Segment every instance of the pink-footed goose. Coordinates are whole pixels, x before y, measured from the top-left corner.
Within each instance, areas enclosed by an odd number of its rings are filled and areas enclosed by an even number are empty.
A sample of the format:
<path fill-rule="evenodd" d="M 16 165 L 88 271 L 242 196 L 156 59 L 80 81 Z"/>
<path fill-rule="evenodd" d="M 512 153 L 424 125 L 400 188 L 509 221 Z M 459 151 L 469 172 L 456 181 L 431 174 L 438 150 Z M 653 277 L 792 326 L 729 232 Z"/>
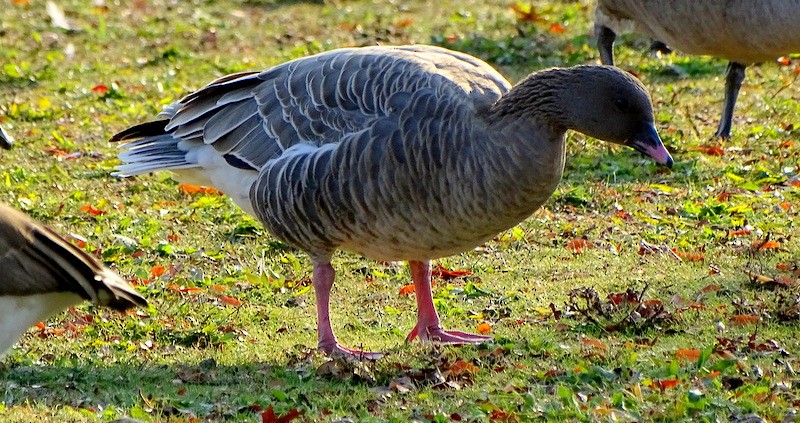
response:
<path fill-rule="evenodd" d="M 729 60 L 726 76 L 725 94 L 720 122 L 715 136 L 725 138 L 730 136 L 735 103 L 745 75 L 745 67 L 752 64 L 776 59 L 781 56 L 800 52 L 800 0 L 772 0 L 750 1 L 710 0 L 598 0 L 595 21 L 595 30 L 602 64 L 613 65 L 613 45 L 617 32 L 633 30 L 665 43 L 669 46 L 687 54 L 709 55 Z"/>
<path fill-rule="evenodd" d="M 329 259 L 336 249 L 350 250 L 377 260 L 408 260 L 418 306 L 417 324 L 406 339 L 458 344 L 484 342 L 488 337 L 443 329 L 432 301 L 430 260 L 470 250 L 526 218 L 549 198 L 559 182 L 565 164 L 565 130 L 572 129 L 600 139 L 632 147 L 666 166 L 673 164 L 654 127 L 650 99 L 642 84 L 626 73 L 608 66 L 584 66 L 535 72 L 513 88 L 498 72 L 477 58 L 438 47 L 419 45 L 340 49 L 292 61 L 259 73 L 253 72 L 225 76 L 164 109 L 159 120 L 135 126 L 114 136 L 111 141 L 125 141 L 118 173 L 125 176 L 161 170 L 173 170 L 181 181 L 218 187 L 279 238 L 309 253 L 313 264 L 313 284 L 317 301 L 319 350 L 372 358 L 379 355 L 346 348 L 338 343 L 330 323 L 329 296 L 335 275 Z"/>
<path fill-rule="evenodd" d="M 26 215 L 8 206 L 0 204 L 0 357 L 13 345 L 24 332 L 38 321 L 43 321 L 66 308 L 86 300 L 121 311 L 138 306 L 146 306 L 147 302 L 136 290 L 114 272 L 104 266 L 92 257 L 47 228 L 38 224 Z"/>

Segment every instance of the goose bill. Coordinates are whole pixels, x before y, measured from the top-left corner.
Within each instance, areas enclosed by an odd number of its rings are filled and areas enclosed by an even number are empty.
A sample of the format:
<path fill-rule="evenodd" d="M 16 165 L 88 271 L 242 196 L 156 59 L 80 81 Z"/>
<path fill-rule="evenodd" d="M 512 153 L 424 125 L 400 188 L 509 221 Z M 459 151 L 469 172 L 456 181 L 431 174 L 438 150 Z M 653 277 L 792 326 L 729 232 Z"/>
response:
<path fill-rule="evenodd" d="M 673 164 L 673 159 L 670 154 L 666 149 L 661 140 L 653 124 L 649 124 L 642 131 L 628 140 L 626 144 L 664 166 L 671 168 Z"/>

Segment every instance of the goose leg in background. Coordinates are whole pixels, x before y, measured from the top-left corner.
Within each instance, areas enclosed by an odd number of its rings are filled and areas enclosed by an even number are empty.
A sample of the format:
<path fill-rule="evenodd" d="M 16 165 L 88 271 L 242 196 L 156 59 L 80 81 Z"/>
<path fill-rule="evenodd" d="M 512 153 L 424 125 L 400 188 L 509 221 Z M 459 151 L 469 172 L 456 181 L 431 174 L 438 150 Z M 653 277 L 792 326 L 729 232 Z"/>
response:
<path fill-rule="evenodd" d="M 650 46 L 649 50 L 660 54 L 670 54 L 672 53 L 672 49 L 663 42 L 657 40 L 653 40 Z"/>
<path fill-rule="evenodd" d="M 595 25 L 595 29 L 597 44 L 602 64 L 607 65 L 614 65 L 613 51 L 613 47 L 616 37 L 615 32 L 610 28 L 603 25 Z"/>
<path fill-rule="evenodd" d="M 733 114 L 739 91 L 745 76 L 745 66 L 732 61 L 728 65 L 726 75 L 725 95 L 722 114 L 718 129 L 714 137 L 729 138 L 732 125 Z"/>
<path fill-rule="evenodd" d="M 490 340 L 491 337 L 463 332 L 443 330 L 440 320 L 434 305 L 431 290 L 431 269 L 429 261 L 409 261 L 411 276 L 414 284 L 418 310 L 418 319 L 415 327 L 407 337 L 407 342 L 412 341 L 415 337 L 419 337 L 421 341 L 425 342 L 449 344 L 478 344 Z"/>
<path fill-rule="evenodd" d="M 347 348 L 339 344 L 333 332 L 329 314 L 330 294 L 335 276 L 335 271 L 329 262 L 325 262 L 321 263 L 315 262 L 313 272 L 312 281 L 315 292 L 317 304 L 318 344 L 318 349 L 329 355 L 336 353 L 360 359 L 367 359 L 372 360 L 380 358 L 383 354 L 379 352 L 368 352 Z"/>

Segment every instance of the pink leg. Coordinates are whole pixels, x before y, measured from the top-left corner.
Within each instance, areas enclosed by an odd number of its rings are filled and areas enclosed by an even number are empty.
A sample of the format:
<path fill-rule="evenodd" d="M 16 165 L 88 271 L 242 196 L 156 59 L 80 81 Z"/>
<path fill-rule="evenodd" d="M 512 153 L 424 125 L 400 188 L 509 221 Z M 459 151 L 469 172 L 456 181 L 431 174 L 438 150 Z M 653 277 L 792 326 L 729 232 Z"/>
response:
<path fill-rule="evenodd" d="M 314 263 L 314 267 L 312 281 L 316 296 L 317 303 L 318 335 L 318 349 L 329 355 L 336 353 L 360 359 L 368 359 L 373 360 L 381 357 L 383 353 L 377 352 L 368 352 L 347 348 L 340 345 L 335 336 L 331 325 L 329 312 L 330 294 L 334 280 L 335 272 L 329 262 L 323 263 Z"/>
<path fill-rule="evenodd" d="M 491 337 L 463 332 L 444 330 L 441 325 L 440 320 L 434 305 L 431 290 L 431 273 L 430 262 L 409 261 L 411 276 L 414 284 L 418 310 L 418 319 L 415 327 L 407 337 L 407 343 L 417 337 L 423 342 L 449 344 L 478 344 L 490 340 Z"/>

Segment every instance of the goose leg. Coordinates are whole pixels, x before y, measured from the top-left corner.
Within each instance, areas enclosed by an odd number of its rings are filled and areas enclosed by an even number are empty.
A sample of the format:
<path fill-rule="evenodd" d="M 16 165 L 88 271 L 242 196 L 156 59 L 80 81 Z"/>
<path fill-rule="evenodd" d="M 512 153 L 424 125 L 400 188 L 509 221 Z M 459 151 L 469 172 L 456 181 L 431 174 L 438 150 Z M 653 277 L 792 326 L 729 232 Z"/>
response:
<path fill-rule="evenodd" d="M 407 343 L 418 337 L 424 342 L 447 344 L 478 344 L 490 340 L 491 337 L 463 332 L 443 330 L 440 320 L 434 305 L 431 290 L 431 270 L 429 261 L 409 261 L 411 276 L 414 284 L 418 310 L 418 319 L 415 327 L 407 337 Z"/>
<path fill-rule="evenodd" d="M 373 360 L 381 357 L 383 353 L 377 352 L 369 352 L 347 348 L 339 344 L 333 332 L 329 314 L 330 294 L 335 276 L 335 271 L 329 262 L 319 263 L 315 262 L 313 271 L 312 280 L 317 302 L 318 344 L 318 349 L 329 355 L 336 353 L 359 359 L 366 359 Z"/>
<path fill-rule="evenodd" d="M 614 65 L 613 50 L 613 45 L 617 36 L 614 31 L 608 27 L 601 25 L 596 25 L 595 29 L 597 44 L 602 64 L 607 65 Z"/>
<path fill-rule="evenodd" d="M 745 76 L 745 66 L 741 64 L 731 61 L 728 65 L 726 75 L 725 95 L 722 114 L 718 129 L 714 137 L 729 138 L 732 125 L 733 114 L 739 91 Z"/>

